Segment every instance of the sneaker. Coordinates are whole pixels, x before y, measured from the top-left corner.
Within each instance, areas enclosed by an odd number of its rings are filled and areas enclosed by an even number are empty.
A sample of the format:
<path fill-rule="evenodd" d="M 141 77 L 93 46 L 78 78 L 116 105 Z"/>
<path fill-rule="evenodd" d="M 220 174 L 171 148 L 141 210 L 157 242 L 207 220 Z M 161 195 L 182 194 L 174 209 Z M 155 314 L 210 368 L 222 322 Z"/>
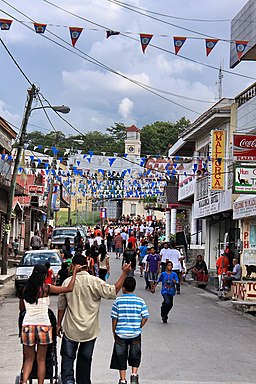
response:
<path fill-rule="evenodd" d="M 137 375 L 131 375 L 130 378 L 130 383 L 133 384 L 139 384 L 139 376 Z"/>
<path fill-rule="evenodd" d="M 165 323 L 167 323 L 167 318 L 162 318 L 163 323 L 167 324 Z"/>
<path fill-rule="evenodd" d="M 123 380 L 119 379 L 119 383 L 117 384 L 127 384 L 127 380 Z"/>

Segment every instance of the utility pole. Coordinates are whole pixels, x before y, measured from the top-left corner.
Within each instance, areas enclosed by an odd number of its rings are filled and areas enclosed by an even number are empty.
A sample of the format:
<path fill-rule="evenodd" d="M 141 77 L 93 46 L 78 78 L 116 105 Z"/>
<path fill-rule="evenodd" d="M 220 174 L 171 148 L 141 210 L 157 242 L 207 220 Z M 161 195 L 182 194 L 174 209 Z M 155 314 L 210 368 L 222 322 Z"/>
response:
<path fill-rule="evenodd" d="M 28 94 L 22 124 L 20 133 L 20 137 L 17 150 L 12 177 L 10 185 L 10 190 L 8 196 L 6 219 L 3 241 L 2 261 L 1 268 L 1 274 L 6 276 L 8 265 L 8 236 L 10 232 L 12 210 L 15 192 L 16 182 L 21 155 L 23 150 L 26 136 L 26 132 L 28 121 L 30 114 L 33 99 L 37 91 L 37 87 L 33 84 L 28 90 Z"/>
<path fill-rule="evenodd" d="M 46 220 L 47 228 L 48 230 L 49 225 L 49 221 L 51 216 L 52 208 L 52 203 L 53 189 L 55 180 L 55 176 L 54 173 L 52 173 L 50 183 L 50 187 L 48 196 L 47 211 L 47 215 Z M 52 170 L 56 171 L 57 153 L 56 151 L 54 154 L 52 165 Z M 56 147 L 58 140 L 58 132 L 56 132 L 55 137 L 54 144 Z"/>

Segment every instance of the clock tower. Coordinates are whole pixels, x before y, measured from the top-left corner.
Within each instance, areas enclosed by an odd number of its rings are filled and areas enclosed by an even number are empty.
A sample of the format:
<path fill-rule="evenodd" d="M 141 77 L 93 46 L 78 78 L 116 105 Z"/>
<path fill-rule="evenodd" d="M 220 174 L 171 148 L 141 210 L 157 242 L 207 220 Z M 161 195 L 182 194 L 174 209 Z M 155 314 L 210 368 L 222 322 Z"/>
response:
<path fill-rule="evenodd" d="M 130 156 L 140 156 L 141 154 L 141 146 L 140 135 L 140 131 L 135 125 L 131 125 L 133 126 L 127 128 L 127 130 L 125 142 L 125 153 L 129 155 Z"/>

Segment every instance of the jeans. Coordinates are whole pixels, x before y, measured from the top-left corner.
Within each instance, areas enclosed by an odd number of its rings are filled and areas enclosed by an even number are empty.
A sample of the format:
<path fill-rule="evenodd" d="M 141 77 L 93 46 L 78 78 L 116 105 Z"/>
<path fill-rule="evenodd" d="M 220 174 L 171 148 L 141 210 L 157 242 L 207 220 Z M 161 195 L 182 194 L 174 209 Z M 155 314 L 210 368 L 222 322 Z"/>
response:
<path fill-rule="evenodd" d="M 91 370 L 92 356 L 96 338 L 87 342 L 82 342 L 80 343 L 69 339 L 64 335 L 62 340 L 61 351 L 62 360 L 61 361 L 61 376 L 63 384 L 91 384 L 91 378 L 90 380 Z M 76 366 L 76 382 L 74 376 L 74 362 L 77 357 Z M 78 348 L 78 353 L 76 352 Z"/>
<path fill-rule="evenodd" d="M 163 294 L 163 300 L 161 308 L 161 315 L 162 319 L 168 319 L 168 315 L 173 306 L 173 296 L 170 295 L 166 293 L 167 294 Z"/>

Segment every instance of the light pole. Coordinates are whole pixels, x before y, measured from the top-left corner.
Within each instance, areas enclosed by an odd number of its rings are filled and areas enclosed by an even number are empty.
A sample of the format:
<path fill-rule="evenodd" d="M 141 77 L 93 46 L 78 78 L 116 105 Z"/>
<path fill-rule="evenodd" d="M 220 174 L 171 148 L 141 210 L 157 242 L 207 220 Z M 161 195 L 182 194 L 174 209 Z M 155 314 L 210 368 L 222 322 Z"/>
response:
<path fill-rule="evenodd" d="M 8 195 L 7 208 L 6 218 L 4 231 L 3 242 L 2 255 L 1 274 L 6 276 L 8 265 L 8 236 L 10 232 L 12 208 L 14 199 L 15 190 L 16 182 L 20 160 L 25 141 L 26 135 L 26 131 L 29 118 L 30 114 L 35 109 L 39 109 L 50 108 L 58 112 L 67 113 L 70 111 L 70 107 L 60 106 L 55 107 L 49 106 L 44 106 L 32 108 L 32 103 L 35 96 L 38 92 L 38 90 L 34 84 L 28 89 L 28 93 L 26 102 L 25 109 L 20 132 L 20 136 L 17 149 L 16 158 L 14 164 L 13 172 L 10 185 L 10 190 Z"/>

